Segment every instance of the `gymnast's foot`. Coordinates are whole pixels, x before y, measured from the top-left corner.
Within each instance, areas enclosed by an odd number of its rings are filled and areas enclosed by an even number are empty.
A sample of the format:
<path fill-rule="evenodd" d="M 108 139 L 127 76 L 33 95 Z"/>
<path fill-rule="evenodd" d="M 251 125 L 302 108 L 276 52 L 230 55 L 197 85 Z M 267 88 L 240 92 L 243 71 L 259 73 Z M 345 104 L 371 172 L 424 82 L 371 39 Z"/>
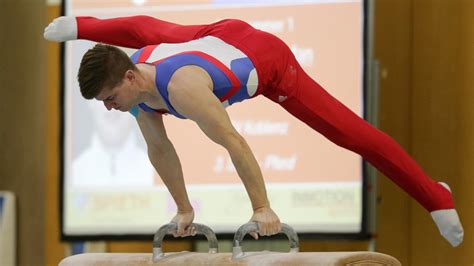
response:
<path fill-rule="evenodd" d="M 431 211 L 431 215 L 437 226 L 442 236 L 454 247 L 455 247 L 462 243 L 463 239 L 464 232 L 456 210 L 454 209 L 446 209 L 442 210 Z M 439 182 L 442 186 L 446 188 L 450 193 L 451 191 L 448 185 L 444 183 Z"/>
<path fill-rule="evenodd" d="M 44 30 L 44 37 L 46 40 L 58 42 L 62 42 L 70 40 L 77 40 L 77 22 L 75 17 L 69 16 L 62 16 L 53 20 Z"/>

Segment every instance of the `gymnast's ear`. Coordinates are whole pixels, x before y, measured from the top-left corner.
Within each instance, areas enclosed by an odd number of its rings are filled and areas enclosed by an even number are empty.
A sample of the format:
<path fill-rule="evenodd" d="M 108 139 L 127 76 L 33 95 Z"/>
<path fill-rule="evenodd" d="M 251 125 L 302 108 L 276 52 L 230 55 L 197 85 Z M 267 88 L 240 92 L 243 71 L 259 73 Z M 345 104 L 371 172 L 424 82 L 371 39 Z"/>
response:
<path fill-rule="evenodd" d="M 128 70 L 126 70 L 125 74 L 124 72 L 124 76 L 123 78 L 131 82 L 135 80 L 136 78 L 136 74 L 134 70 L 130 69 Z"/>

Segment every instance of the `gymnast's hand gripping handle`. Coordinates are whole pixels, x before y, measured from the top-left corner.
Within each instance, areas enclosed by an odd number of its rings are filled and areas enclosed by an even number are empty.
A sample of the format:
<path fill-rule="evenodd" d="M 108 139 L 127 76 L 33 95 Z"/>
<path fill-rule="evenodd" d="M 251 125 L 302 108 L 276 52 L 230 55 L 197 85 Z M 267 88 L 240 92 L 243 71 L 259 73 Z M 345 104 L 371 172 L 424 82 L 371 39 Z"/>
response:
<path fill-rule="evenodd" d="M 159 228 L 154 236 L 153 243 L 153 256 L 152 258 L 153 262 L 157 262 L 165 256 L 162 250 L 162 242 L 165 235 L 170 234 L 177 230 L 177 223 L 169 223 L 164 225 Z M 209 243 L 209 253 L 218 253 L 218 242 L 215 234 L 211 228 L 205 225 L 196 223 L 189 224 L 190 227 L 194 226 L 196 229 L 196 233 L 205 235 Z"/>
<path fill-rule="evenodd" d="M 251 222 L 241 226 L 237 231 L 234 236 L 233 242 L 233 246 L 232 259 L 237 259 L 242 257 L 246 254 L 242 251 L 241 243 L 243 240 L 244 236 L 250 232 L 254 231 L 258 231 L 258 224 L 255 222 Z M 290 253 L 294 253 L 299 252 L 299 242 L 298 237 L 296 231 L 292 227 L 287 224 L 281 223 L 282 228 L 280 232 L 285 234 L 288 238 L 290 242 Z"/>

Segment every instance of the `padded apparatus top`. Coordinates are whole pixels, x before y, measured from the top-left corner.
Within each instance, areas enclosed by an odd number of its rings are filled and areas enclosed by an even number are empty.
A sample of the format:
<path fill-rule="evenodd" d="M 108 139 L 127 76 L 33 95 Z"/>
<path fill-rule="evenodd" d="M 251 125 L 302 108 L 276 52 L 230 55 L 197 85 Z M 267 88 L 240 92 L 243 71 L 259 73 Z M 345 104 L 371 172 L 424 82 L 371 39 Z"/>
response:
<path fill-rule="evenodd" d="M 190 252 L 166 253 L 165 257 L 158 263 L 152 263 L 152 253 L 86 253 L 67 257 L 60 262 L 59 266 L 87 266 L 100 265 L 104 266 L 147 265 L 246 265 L 313 265 L 332 265 L 336 266 L 343 265 L 391 265 L 398 266 L 402 264 L 393 257 L 382 253 L 361 251 L 362 252 L 308 252 L 290 253 L 270 252 L 266 251 L 260 252 L 248 252 L 247 256 L 231 261 L 232 253 L 220 253 L 214 254 Z"/>

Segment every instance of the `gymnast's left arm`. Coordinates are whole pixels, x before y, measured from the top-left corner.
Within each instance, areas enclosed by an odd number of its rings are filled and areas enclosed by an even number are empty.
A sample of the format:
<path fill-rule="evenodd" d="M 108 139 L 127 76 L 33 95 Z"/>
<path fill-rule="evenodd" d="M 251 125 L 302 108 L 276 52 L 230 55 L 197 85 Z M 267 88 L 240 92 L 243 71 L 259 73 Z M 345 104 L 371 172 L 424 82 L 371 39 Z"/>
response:
<path fill-rule="evenodd" d="M 176 71 L 172 78 L 168 87 L 169 98 L 172 105 L 178 112 L 196 122 L 201 129 L 210 139 L 226 148 L 246 189 L 252 204 L 254 214 L 250 220 L 259 223 L 259 235 L 271 235 L 276 234 L 281 230 L 281 225 L 278 217 L 270 207 L 261 171 L 259 166 L 250 148 L 245 140 L 235 129 L 232 125 L 227 113 L 217 98 L 212 92 L 205 78 L 197 72 L 203 71 L 194 66 L 187 66 Z M 257 233 L 252 233 L 253 238 L 258 238 Z"/>

